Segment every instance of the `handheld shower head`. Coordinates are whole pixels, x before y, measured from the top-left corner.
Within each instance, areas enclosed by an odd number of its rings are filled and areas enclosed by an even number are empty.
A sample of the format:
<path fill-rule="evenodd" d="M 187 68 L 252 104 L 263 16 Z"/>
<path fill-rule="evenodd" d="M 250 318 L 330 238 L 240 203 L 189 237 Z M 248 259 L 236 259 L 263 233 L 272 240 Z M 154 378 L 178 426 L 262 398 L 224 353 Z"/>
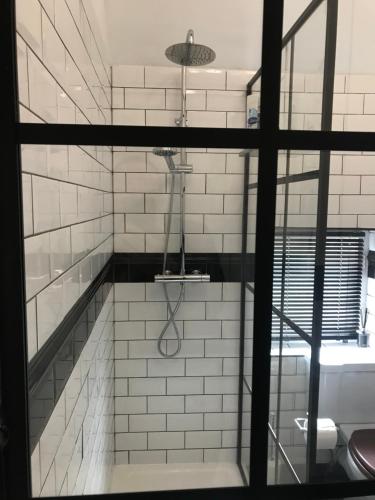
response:
<path fill-rule="evenodd" d="M 178 151 L 176 148 L 166 147 L 159 147 L 153 149 L 153 154 L 164 157 L 172 157 L 176 155 L 177 155 Z"/>
<path fill-rule="evenodd" d="M 176 168 L 173 160 L 173 156 L 177 155 L 178 151 L 176 148 L 166 147 L 159 147 L 153 149 L 153 153 L 157 156 L 165 157 L 164 158 L 170 171 L 172 171 L 176 170 Z"/>

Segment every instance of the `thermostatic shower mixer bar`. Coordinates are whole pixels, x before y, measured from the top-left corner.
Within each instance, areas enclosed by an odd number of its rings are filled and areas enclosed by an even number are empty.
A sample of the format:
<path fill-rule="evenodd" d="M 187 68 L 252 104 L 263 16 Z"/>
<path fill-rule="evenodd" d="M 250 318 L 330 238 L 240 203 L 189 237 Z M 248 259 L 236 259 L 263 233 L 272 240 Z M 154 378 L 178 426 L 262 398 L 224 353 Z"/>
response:
<path fill-rule="evenodd" d="M 200 271 L 194 271 L 190 274 L 181 275 L 179 274 L 161 274 L 155 275 L 155 282 L 160 283 L 197 283 L 210 282 L 210 275 L 206 274 L 201 274 Z"/>

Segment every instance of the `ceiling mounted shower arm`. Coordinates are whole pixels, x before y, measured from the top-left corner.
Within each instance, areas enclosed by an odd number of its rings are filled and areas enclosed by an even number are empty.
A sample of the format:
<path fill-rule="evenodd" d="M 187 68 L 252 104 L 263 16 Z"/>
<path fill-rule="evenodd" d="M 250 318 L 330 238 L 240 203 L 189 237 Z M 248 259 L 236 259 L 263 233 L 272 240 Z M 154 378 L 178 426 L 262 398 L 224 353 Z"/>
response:
<path fill-rule="evenodd" d="M 175 120 L 176 125 L 179 127 L 187 127 L 188 125 L 187 114 L 187 96 L 186 73 L 186 66 L 182 65 L 181 68 L 181 113 L 180 117 Z"/>
<path fill-rule="evenodd" d="M 187 33 L 186 42 L 186 43 L 193 44 L 194 44 L 194 31 L 191 29 L 189 29 Z"/>

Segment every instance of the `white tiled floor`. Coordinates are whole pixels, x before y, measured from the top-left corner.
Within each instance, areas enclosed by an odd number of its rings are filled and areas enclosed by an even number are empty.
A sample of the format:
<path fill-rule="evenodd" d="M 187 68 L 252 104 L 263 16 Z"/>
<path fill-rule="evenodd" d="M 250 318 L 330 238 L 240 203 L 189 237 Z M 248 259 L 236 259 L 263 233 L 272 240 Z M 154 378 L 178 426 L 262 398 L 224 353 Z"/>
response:
<path fill-rule="evenodd" d="M 242 486 L 243 484 L 240 473 L 236 464 L 226 463 L 209 463 L 181 464 L 152 464 L 118 465 L 113 468 L 111 489 L 111 493 L 170 490 L 223 487 L 236 486 Z"/>

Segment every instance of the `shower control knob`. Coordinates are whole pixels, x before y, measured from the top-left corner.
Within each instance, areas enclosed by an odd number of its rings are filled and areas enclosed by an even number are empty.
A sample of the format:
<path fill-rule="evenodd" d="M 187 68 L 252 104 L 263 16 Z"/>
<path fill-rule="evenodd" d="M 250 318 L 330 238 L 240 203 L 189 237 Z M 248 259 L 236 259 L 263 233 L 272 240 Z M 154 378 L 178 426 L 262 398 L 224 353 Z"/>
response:
<path fill-rule="evenodd" d="M 199 270 L 193 270 L 191 274 L 196 275 L 200 275 L 201 273 L 201 271 Z"/>

